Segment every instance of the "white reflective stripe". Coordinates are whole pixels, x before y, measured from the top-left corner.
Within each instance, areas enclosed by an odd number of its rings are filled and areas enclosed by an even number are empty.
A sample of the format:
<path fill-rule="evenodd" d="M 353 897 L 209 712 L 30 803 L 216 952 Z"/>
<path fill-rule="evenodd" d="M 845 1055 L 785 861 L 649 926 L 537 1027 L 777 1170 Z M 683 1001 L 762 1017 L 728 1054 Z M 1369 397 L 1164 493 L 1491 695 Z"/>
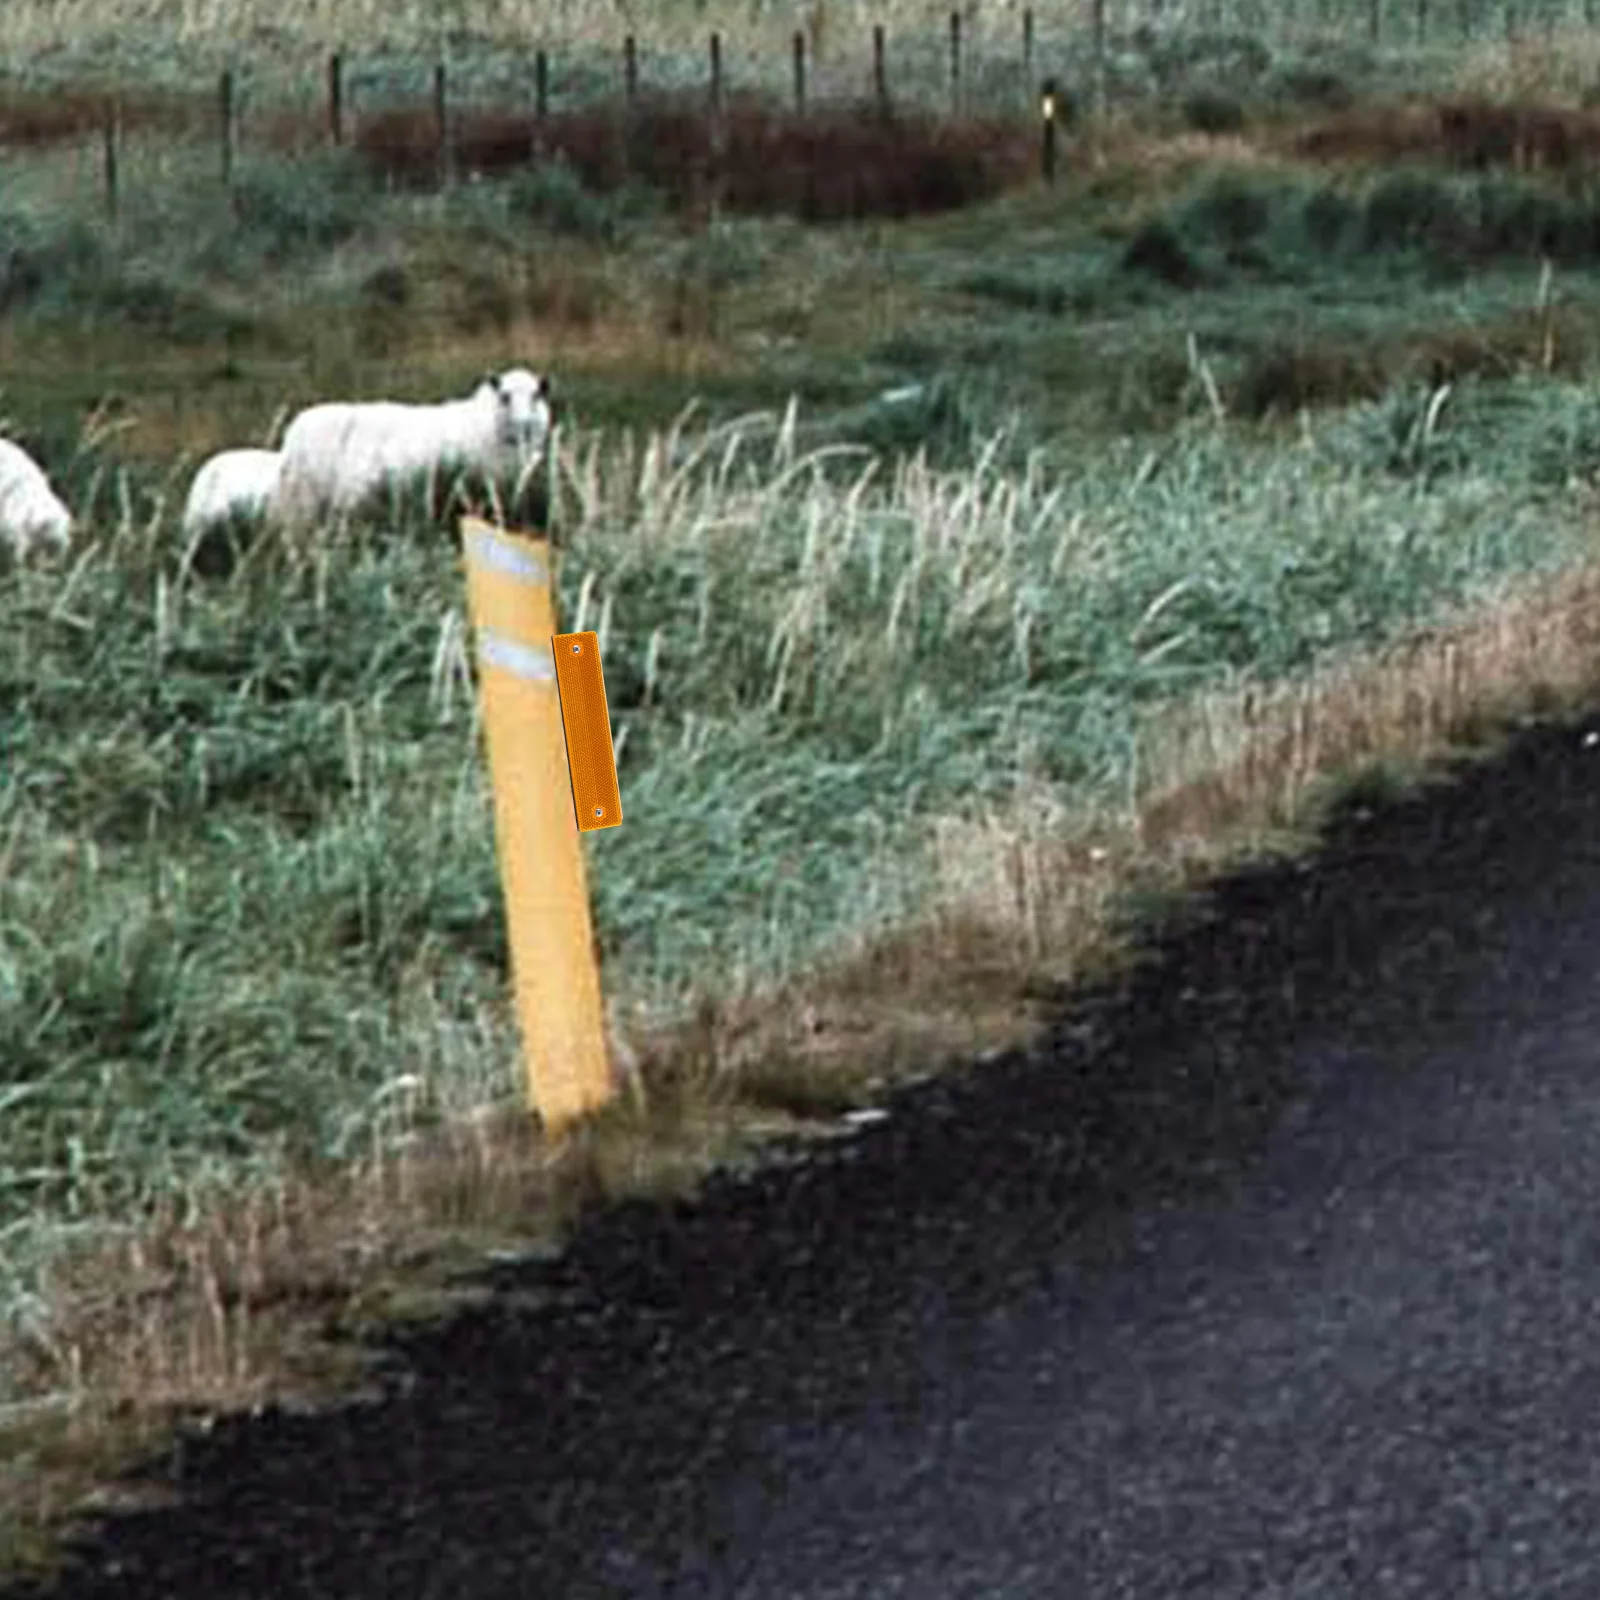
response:
<path fill-rule="evenodd" d="M 549 579 L 543 562 L 481 529 L 474 528 L 467 533 L 468 555 L 485 566 L 530 583 L 545 583 Z"/>
<path fill-rule="evenodd" d="M 555 679 L 555 669 L 552 653 L 503 636 L 486 627 L 478 628 L 478 655 L 481 663 L 499 667 L 521 677 L 534 680 Z"/>

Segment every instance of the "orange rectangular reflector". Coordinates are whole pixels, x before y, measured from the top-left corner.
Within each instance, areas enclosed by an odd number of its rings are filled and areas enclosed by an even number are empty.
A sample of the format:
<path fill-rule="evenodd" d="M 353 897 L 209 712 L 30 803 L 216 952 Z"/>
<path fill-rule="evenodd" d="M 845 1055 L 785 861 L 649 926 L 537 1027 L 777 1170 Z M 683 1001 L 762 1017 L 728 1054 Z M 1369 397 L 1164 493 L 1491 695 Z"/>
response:
<path fill-rule="evenodd" d="M 552 642 L 577 825 L 582 832 L 618 826 L 623 819 L 609 716 L 597 635 L 593 630 L 552 635 Z"/>

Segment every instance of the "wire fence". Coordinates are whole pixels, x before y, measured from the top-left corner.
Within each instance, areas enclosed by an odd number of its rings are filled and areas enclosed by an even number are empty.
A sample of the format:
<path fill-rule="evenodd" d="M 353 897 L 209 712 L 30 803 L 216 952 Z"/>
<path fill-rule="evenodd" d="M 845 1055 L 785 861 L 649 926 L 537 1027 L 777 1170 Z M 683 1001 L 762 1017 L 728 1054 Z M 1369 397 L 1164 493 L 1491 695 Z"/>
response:
<path fill-rule="evenodd" d="M 211 122 L 222 182 L 232 183 L 242 143 L 345 146 L 362 143 L 363 129 L 388 118 L 389 137 L 409 118 L 405 141 L 414 146 L 425 123 L 434 173 L 442 184 L 477 170 L 470 146 L 483 143 L 487 118 L 499 118 L 500 138 L 527 138 L 526 159 L 537 159 L 560 119 L 600 115 L 626 121 L 668 101 L 703 117 L 711 141 L 727 140 L 736 108 L 756 103 L 788 119 L 851 115 L 891 119 L 1043 121 L 1045 175 L 1053 173 L 1055 131 L 1130 100 L 1170 98 L 1208 80 L 1218 89 L 1254 80 L 1274 57 L 1359 52 L 1443 52 L 1490 45 L 1554 47 L 1564 34 L 1593 33 L 1600 0 L 1090 0 L 1073 15 L 1024 7 L 1000 19 L 951 8 L 942 27 L 894 33 L 883 23 L 865 25 L 856 39 L 826 38 L 815 20 L 792 31 L 783 50 L 754 48 L 722 30 L 707 30 L 698 53 L 625 34 L 610 52 L 592 44 L 496 53 L 491 69 L 477 61 L 396 64 L 375 52 L 330 51 L 312 85 L 303 78 L 285 105 L 284 84 L 272 71 L 222 67 L 209 113 L 190 107 L 186 123 Z M 109 211 L 116 213 L 124 164 L 119 150 L 128 124 L 122 95 L 111 93 L 100 111 L 105 193 Z"/>

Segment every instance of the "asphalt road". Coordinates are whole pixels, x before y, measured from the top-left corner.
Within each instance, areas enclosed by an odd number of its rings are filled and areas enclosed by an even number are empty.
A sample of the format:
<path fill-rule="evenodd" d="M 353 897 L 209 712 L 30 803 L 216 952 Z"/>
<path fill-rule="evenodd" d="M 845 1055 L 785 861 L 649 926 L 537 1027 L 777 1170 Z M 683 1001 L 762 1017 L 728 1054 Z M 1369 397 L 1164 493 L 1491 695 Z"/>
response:
<path fill-rule="evenodd" d="M 64 1598 L 692 1597 L 696 1600 L 1014 1600 L 1600 1597 L 1600 748 L 1598 719 L 1524 737 L 1504 759 L 1378 817 L 1341 820 L 1317 860 L 1234 879 L 1212 899 L 1209 923 L 1172 937 L 1129 984 L 1076 1003 L 1045 1050 L 904 1095 L 889 1118 L 813 1161 L 715 1184 L 694 1206 L 627 1208 L 592 1225 L 563 1262 L 501 1272 L 502 1299 L 396 1351 L 385 1398 L 335 1415 L 229 1424 L 181 1449 L 168 1466 L 187 1503 L 105 1524 L 86 1544 Z"/>

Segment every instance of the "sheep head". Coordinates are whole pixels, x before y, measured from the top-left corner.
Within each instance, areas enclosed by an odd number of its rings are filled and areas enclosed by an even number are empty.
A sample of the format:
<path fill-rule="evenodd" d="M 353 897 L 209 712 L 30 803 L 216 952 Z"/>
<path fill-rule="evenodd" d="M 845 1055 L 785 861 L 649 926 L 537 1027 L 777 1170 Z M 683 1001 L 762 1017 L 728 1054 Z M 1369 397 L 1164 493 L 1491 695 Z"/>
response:
<path fill-rule="evenodd" d="M 502 442 L 527 455 L 534 455 L 542 451 L 551 428 L 550 387 L 548 378 L 519 367 L 492 375 L 485 381 L 497 409 L 497 433 Z"/>

